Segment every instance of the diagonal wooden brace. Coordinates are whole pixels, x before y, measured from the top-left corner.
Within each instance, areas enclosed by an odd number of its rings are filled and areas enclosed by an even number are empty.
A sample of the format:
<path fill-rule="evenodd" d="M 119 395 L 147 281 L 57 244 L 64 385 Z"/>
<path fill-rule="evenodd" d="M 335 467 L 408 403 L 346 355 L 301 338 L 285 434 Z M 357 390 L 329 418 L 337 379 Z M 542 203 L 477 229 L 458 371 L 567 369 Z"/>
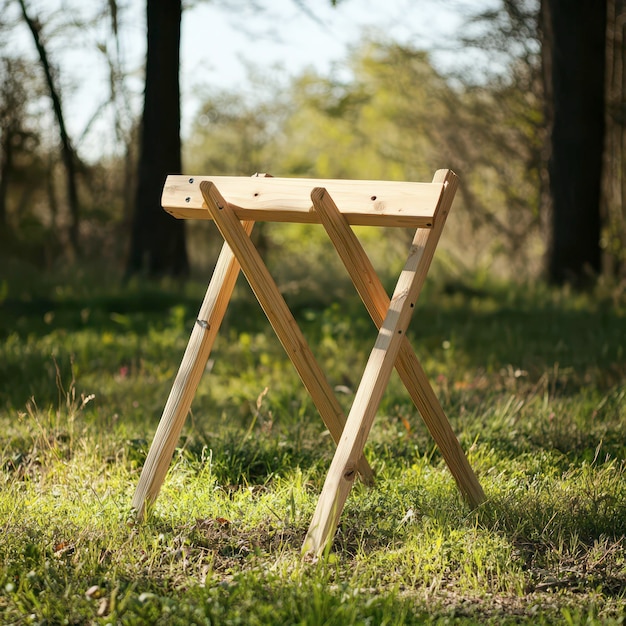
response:
<path fill-rule="evenodd" d="M 431 262 L 456 189 L 457 179 L 453 172 L 448 172 L 431 229 L 418 228 L 411 247 L 407 261 L 400 276 L 366 366 L 341 438 L 331 465 L 302 549 L 304 553 L 319 556 L 327 545 L 331 542 L 347 497 L 354 481 L 356 461 L 361 455 L 392 370 L 395 364 L 413 311 Z"/>
<path fill-rule="evenodd" d="M 143 517 L 146 504 L 155 501 L 166 475 L 184 423 L 222 321 L 240 269 L 239 263 L 226 243 L 222 249 L 186 349 L 139 479 L 132 502 L 132 506 L 139 520 Z M 247 221 L 239 225 L 248 235 L 252 230 L 254 221 Z"/>
<path fill-rule="evenodd" d="M 343 411 L 288 307 L 263 261 L 232 209 L 223 198 L 214 184 L 208 181 L 202 181 L 200 187 L 204 200 L 212 217 L 225 240 L 236 255 L 242 270 L 281 343 L 308 391 L 331 435 L 336 442 L 340 440 L 346 421 Z M 373 483 L 373 473 L 362 453 L 363 448 L 354 460 L 354 470 L 359 472 L 365 483 Z"/>
<path fill-rule="evenodd" d="M 484 501 L 485 495 L 449 422 L 408 339 L 404 337 L 401 342 L 398 358 L 395 365 L 398 372 L 413 401 L 440 450 L 462 494 L 471 507 L 476 507 Z M 317 188 L 311 194 L 312 201 L 323 225 L 349 273 L 354 284 L 377 328 L 382 325 L 390 300 L 368 257 L 349 224 L 325 189 Z M 434 182 L 438 182 L 436 173 Z"/>

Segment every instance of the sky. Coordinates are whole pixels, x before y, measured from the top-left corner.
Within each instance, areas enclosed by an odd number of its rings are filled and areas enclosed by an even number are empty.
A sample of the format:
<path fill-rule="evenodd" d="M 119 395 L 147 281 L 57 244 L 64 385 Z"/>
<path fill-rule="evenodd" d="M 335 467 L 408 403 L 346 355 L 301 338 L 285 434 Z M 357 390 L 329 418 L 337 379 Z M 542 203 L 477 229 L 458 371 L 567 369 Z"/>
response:
<path fill-rule="evenodd" d="M 434 62 L 444 68 L 454 65 L 459 53 L 453 45 L 468 12 L 494 0 L 342 0 L 333 8 L 329 0 L 192 0 L 184 10 L 181 28 L 181 82 L 182 132 L 184 137 L 200 104 L 201 95 L 216 89 L 241 90 L 251 89 L 247 74 L 256 67 L 271 73 L 276 79 L 285 81 L 310 67 L 323 74 L 346 72 L 342 67 L 351 47 L 356 45 L 366 32 L 432 51 Z M 107 71 L 103 56 L 96 51 L 95 40 L 106 41 L 109 32 L 106 23 L 76 37 L 72 44 L 63 43 L 51 49 L 66 84 L 64 95 L 70 131 L 77 138 L 108 94 Z M 141 68 L 145 58 L 145 0 L 127 0 L 121 16 L 121 45 L 136 115 L 141 111 L 143 80 Z M 47 15 L 53 15 L 53 5 L 65 7 L 74 6 L 78 12 L 93 10 L 95 2 L 73 4 L 71 0 L 30 0 L 31 11 L 41 17 L 44 25 Z M 85 156 L 107 150 L 107 122 L 103 119 L 78 147 Z M 36 54 L 29 33 L 23 27 L 14 44 L 29 54 Z"/>
<path fill-rule="evenodd" d="M 185 72 L 201 72 L 214 83 L 231 86 L 234 78 L 244 78 L 245 62 L 270 66 L 278 64 L 291 73 L 296 73 L 306 67 L 314 67 L 323 72 L 328 71 L 334 63 L 345 57 L 348 46 L 357 43 L 364 31 L 371 30 L 395 40 L 410 41 L 424 48 L 444 47 L 446 41 L 460 26 L 462 19 L 459 13 L 452 10 L 453 2 L 444 3 L 431 0 L 343 0 L 333 8 L 329 0 L 271 0 L 263 3 L 263 9 L 259 11 L 249 10 L 236 13 L 227 8 L 221 8 L 214 3 L 198 3 L 184 14 L 182 25 L 182 59 Z"/>
<path fill-rule="evenodd" d="M 334 8 L 329 0 L 267 0 L 258 4 L 264 8 L 235 11 L 227 7 L 228 2 L 197 2 L 193 8 L 185 12 L 182 20 L 181 75 L 182 88 L 190 97 L 196 82 L 230 89 L 246 87 L 246 67 L 251 66 L 274 70 L 278 77 L 294 76 L 310 67 L 324 74 L 339 70 L 350 49 L 368 32 L 384 38 L 411 44 L 418 48 L 431 50 L 442 67 L 454 63 L 453 41 L 463 24 L 465 12 L 485 4 L 485 0 L 342 0 Z M 249 7 L 255 3 L 248 0 L 239 0 L 234 3 Z"/>

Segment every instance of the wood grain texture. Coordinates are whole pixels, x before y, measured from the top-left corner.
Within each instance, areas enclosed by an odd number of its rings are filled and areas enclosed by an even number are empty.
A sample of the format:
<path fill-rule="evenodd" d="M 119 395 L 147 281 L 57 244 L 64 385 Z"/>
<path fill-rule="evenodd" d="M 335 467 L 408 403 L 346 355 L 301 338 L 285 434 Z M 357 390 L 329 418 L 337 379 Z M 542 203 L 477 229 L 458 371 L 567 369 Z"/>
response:
<path fill-rule="evenodd" d="M 171 458 L 233 289 L 240 266 L 338 446 L 303 546 L 303 552 L 319 555 L 330 542 L 357 472 L 370 484 L 374 476 L 362 452 L 394 364 L 439 447 L 464 497 L 475 507 L 484 500 L 484 494 L 405 335 L 459 182 L 450 170 L 439 170 L 431 183 L 393 183 L 377 181 L 353 181 L 227 177 L 169 177 L 162 196 L 165 209 L 182 218 L 213 218 L 226 240 L 142 472 L 132 504 L 140 518 L 147 504 L 155 499 L 168 470 Z M 261 220 L 323 223 L 379 331 L 347 420 L 336 398 L 250 237 L 253 219 Z M 397 226 L 417 225 L 417 232 L 391 301 L 349 224 Z"/>
<path fill-rule="evenodd" d="M 140 520 L 143 516 L 146 504 L 155 501 L 166 475 L 181 431 L 222 321 L 241 267 L 226 242 L 223 246 L 187 346 L 144 465 L 132 502 L 132 506 Z M 239 227 L 248 235 L 252 230 L 254 222 L 248 221 Z"/>
<path fill-rule="evenodd" d="M 313 208 L 309 193 L 315 187 L 323 187 L 327 189 L 350 224 L 431 228 L 442 187 L 440 182 L 429 183 L 289 178 L 259 178 L 212 176 L 167 176 L 162 196 L 162 204 L 165 210 L 177 218 L 190 219 L 210 219 L 200 188 L 202 181 L 212 182 L 240 220 L 316 223 L 320 220 Z"/>
<path fill-rule="evenodd" d="M 460 445 L 420 363 L 407 338 L 405 336 L 401 341 L 396 368 L 413 401 L 440 450 L 462 494 L 471 507 L 475 507 L 482 503 L 486 497 Z M 322 188 L 316 188 L 311 195 L 313 203 L 320 216 L 321 221 L 344 264 L 364 304 L 377 328 L 381 327 L 389 305 L 390 300 L 368 257 L 358 239 L 326 190 Z"/>
<path fill-rule="evenodd" d="M 355 476 L 355 460 L 361 456 L 383 393 L 387 385 L 420 292 L 431 262 L 458 184 L 456 174 L 446 170 L 439 170 L 434 177 L 444 185 L 438 204 L 432 229 L 418 229 L 412 243 L 407 261 L 398 281 L 359 386 L 342 435 L 332 462 L 303 545 L 303 553 L 319 556 L 331 541 Z"/>
<path fill-rule="evenodd" d="M 212 182 L 203 180 L 200 185 L 206 205 L 223 237 L 235 254 L 250 285 L 266 315 L 311 397 L 331 435 L 336 442 L 340 440 L 346 420 L 342 409 L 297 324 L 258 252 L 242 227 L 233 210 L 226 202 Z M 355 460 L 355 469 L 359 472 L 366 483 L 373 483 L 373 473 L 362 453 Z"/>

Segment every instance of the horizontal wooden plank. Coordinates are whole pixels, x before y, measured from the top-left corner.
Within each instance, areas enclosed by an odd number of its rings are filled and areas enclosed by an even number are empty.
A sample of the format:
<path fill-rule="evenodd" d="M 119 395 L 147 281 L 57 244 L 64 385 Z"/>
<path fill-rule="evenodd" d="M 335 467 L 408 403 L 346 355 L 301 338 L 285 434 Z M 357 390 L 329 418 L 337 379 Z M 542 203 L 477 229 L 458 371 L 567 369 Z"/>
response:
<path fill-rule="evenodd" d="M 167 177 L 162 196 L 162 204 L 165 210 L 175 217 L 183 219 L 210 219 L 210 214 L 204 202 L 199 186 L 201 181 L 212 181 L 240 220 L 312 223 L 319 223 L 319 216 L 314 210 L 310 195 L 315 187 L 325 187 L 340 210 L 351 224 L 358 225 L 417 227 L 431 228 L 433 218 L 442 190 L 442 183 L 322 179 L 211 176 L 192 176 L 172 175 Z"/>

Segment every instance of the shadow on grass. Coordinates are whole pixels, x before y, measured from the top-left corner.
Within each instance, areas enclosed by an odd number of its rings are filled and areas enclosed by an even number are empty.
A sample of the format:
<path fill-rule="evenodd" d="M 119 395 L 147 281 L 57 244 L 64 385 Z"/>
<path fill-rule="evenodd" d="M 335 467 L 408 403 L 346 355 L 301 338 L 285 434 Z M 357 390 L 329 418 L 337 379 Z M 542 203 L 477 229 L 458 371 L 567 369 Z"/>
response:
<path fill-rule="evenodd" d="M 468 371 L 497 372 L 505 368 L 512 368 L 535 380 L 556 366 L 568 375 L 554 381 L 560 391 L 566 393 L 590 382 L 608 388 L 626 375 L 625 333 L 626 317 L 624 307 L 612 306 L 610 300 L 570 299 L 545 293 L 524 300 L 522 287 L 513 287 L 510 293 L 502 290 L 451 294 L 432 289 L 426 294 L 413 319 L 410 336 L 418 354 L 430 370 L 450 378 L 466 376 Z M 166 359 L 173 368 L 177 364 L 201 303 L 203 285 L 185 288 L 169 284 L 161 285 L 145 282 L 126 287 L 99 290 L 96 285 L 84 295 L 76 295 L 70 290 L 14 297 L 9 294 L 0 304 L 0 335 L 5 341 L 10 335 L 18 345 L 29 340 L 32 347 L 26 353 L 4 354 L 3 388 L 10 391 L 13 383 L 11 372 L 18 361 L 28 359 L 28 370 L 49 369 L 50 352 L 74 354 L 72 334 L 91 333 L 103 343 L 143 342 L 140 357 L 147 359 Z M 339 304 L 315 303 L 301 293 L 288 298 L 297 318 L 314 349 L 328 337 L 336 342 L 340 351 L 345 346 L 369 352 L 376 332 L 355 295 Z M 262 312 L 247 287 L 240 287 L 229 308 L 220 336 L 261 333 L 273 334 Z M 172 346 L 167 354 L 150 354 L 149 340 L 158 332 L 175 333 L 181 345 Z M 96 343 L 81 355 L 81 370 L 86 371 L 101 367 L 102 360 Z M 359 372 L 350 372 L 350 378 L 358 382 Z M 38 341 L 46 347 L 37 350 Z"/>
<path fill-rule="evenodd" d="M 517 555 L 528 575 L 528 591 L 551 591 L 567 590 L 577 593 L 593 589 L 605 596 L 623 598 L 626 593 L 626 569 L 623 558 L 626 533 L 626 463 L 612 460 L 598 466 L 586 463 L 579 466 L 572 466 L 560 476 L 538 476 L 520 488 L 510 483 L 509 488 L 486 503 L 477 513 L 478 522 L 489 531 L 503 534 L 515 548 Z"/>

